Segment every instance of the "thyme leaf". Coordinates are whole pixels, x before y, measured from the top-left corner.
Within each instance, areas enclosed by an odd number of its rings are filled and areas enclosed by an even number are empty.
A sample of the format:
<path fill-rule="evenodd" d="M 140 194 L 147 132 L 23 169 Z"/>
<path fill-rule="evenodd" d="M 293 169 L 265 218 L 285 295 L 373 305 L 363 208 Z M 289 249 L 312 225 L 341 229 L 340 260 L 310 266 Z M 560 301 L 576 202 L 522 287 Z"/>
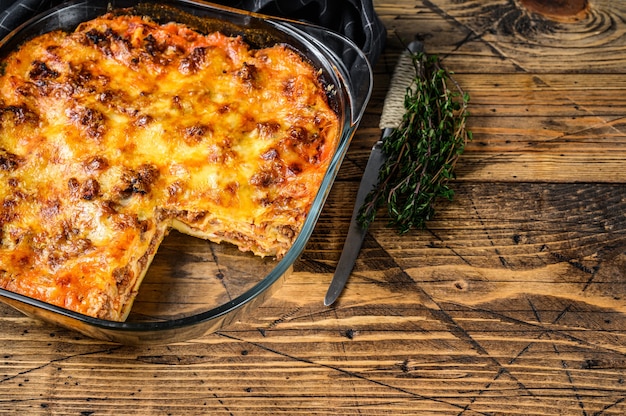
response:
<path fill-rule="evenodd" d="M 389 224 L 403 234 L 414 228 L 422 230 L 434 214 L 434 203 L 437 198 L 452 200 L 454 193 L 448 182 L 455 177 L 454 168 L 468 141 L 472 140 L 472 133 L 465 128 L 468 112 L 469 94 L 463 91 L 450 72 L 445 69 L 437 56 L 419 52 L 411 55 L 415 73 L 414 83 L 407 89 L 404 101 L 405 112 L 401 124 L 383 140 L 382 150 L 386 156 L 386 160 L 379 173 L 378 184 L 367 196 L 359 211 L 358 220 L 361 227 L 368 227 L 375 219 L 378 211 L 385 206 L 389 217 Z"/>

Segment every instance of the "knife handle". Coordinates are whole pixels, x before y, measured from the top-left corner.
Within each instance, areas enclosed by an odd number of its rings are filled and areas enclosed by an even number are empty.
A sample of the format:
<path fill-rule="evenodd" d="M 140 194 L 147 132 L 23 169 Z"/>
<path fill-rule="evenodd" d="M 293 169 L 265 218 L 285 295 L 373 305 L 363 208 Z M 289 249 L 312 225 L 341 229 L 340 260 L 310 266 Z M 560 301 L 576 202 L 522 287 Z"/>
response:
<path fill-rule="evenodd" d="M 423 52 L 423 44 L 418 41 L 412 41 L 401 54 L 395 67 L 384 102 L 379 124 L 381 130 L 388 128 L 398 128 L 402 122 L 406 111 L 405 105 L 405 100 L 407 89 L 415 87 L 414 83 L 416 71 L 413 59 L 413 55 L 419 52 Z"/>

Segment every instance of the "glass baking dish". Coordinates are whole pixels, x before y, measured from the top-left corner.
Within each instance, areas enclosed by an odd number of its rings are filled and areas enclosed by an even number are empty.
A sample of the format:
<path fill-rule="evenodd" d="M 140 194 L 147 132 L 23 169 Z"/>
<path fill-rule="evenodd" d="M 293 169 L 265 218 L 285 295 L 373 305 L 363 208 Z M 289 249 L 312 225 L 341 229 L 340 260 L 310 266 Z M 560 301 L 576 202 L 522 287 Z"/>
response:
<path fill-rule="evenodd" d="M 327 196 L 370 97 L 373 82 L 371 68 L 365 56 L 353 42 L 341 35 L 314 25 L 242 11 L 199 1 L 179 0 L 154 3 L 128 0 L 78 1 L 65 3 L 29 20 L 0 41 L 0 58 L 5 56 L 25 41 L 40 34 L 59 29 L 71 31 L 80 23 L 108 12 L 126 8 L 131 13 L 147 16 L 161 22 L 175 21 L 186 24 L 202 32 L 219 31 L 231 36 L 241 36 L 254 47 L 263 47 L 278 43 L 287 43 L 309 59 L 335 91 L 332 100 L 342 122 L 341 136 L 330 165 L 302 229 L 291 248 L 281 260 L 265 259 L 241 252 L 228 244 L 216 244 L 172 231 L 161 245 L 144 279 L 128 319 L 124 322 L 108 321 L 87 316 L 5 290 L 0 289 L 0 300 L 24 313 L 102 340 L 132 345 L 173 343 L 195 338 L 214 331 L 243 318 L 278 289 L 305 247 L 317 221 Z"/>

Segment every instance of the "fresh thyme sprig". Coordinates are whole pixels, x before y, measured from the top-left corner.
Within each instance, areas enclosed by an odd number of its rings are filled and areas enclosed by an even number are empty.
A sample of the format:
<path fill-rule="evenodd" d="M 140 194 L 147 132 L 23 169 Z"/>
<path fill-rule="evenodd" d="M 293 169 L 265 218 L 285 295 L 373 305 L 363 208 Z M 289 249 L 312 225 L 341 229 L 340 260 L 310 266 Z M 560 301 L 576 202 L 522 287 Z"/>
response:
<path fill-rule="evenodd" d="M 357 219 L 363 228 L 369 226 L 374 220 L 379 209 L 386 205 L 390 224 L 402 234 L 414 228 L 422 229 L 434 213 L 434 201 L 440 197 L 452 200 L 454 193 L 447 182 L 455 177 L 454 169 L 459 156 L 463 153 L 466 143 L 472 139 L 472 134 L 466 127 L 467 111 L 469 96 L 442 65 L 438 57 L 420 52 L 411 55 L 416 72 L 413 85 L 407 89 L 404 102 L 405 112 L 400 126 L 384 139 L 382 149 L 387 159 L 379 173 L 378 185 L 368 194 Z"/>

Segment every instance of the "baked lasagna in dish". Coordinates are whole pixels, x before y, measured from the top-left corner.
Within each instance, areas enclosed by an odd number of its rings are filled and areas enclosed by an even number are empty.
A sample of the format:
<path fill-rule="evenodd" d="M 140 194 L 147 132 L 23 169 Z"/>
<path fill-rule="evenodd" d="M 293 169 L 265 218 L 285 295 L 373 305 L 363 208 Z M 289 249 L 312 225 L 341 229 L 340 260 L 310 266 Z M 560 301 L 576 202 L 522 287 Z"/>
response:
<path fill-rule="evenodd" d="M 202 34 L 180 23 L 160 24 L 140 16 L 108 14 L 82 24 L 73 32 L 54 31 L 27 41 L 0 63 L 0 287 L 87 315 L 122 322 L 128 314 L 142 279 L 162 240 L 171 229 L 216 242 L 227 242 L 260 256 L 283 257 L 298 234 L 317 193 L 339 140 L 340 120 L 327 99 L 333 90 L 320 80 L 320 72 L 288 45 L 252 48 L 241 38 L 215 33 Z"/>

